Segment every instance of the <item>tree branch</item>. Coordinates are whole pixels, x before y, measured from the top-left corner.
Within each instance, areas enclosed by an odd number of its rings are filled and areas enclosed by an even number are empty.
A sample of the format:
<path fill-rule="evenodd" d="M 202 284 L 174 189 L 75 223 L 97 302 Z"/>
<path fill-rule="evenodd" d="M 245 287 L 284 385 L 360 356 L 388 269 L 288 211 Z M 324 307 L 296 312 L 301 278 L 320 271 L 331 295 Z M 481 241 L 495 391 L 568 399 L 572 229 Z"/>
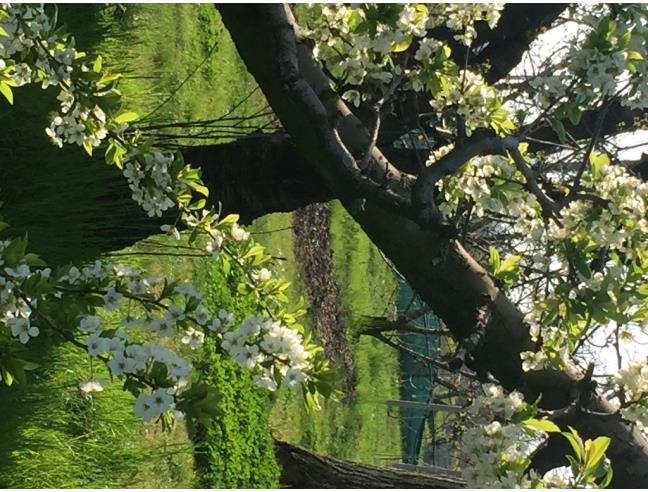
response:
<path fill-rule="evenodd" d="M 458 171 L 469 160 L 480 155 L 506 155 L 506 150 L 510 148 L 517 148 L 518 142 L 513 138 L 501 139 L 491 131 L 482 129 L 477 131 L 470 137 L 437 162 L 425 168 L 420 174 L 412 190 L 412 204 L 417 211 L 419 223 L 425 227 L 437 227 L 440 222 L 440 216 L 434 200 L 435 190 L 436 185 L 439 180 Z"/>
<path fill-rule="evenodd" d="M 520 352 L 536 349 L 521 312 L 497 287 L 487 273 L 458 242 L 448 240 L 440 227 L 421 227 L 420 220 L 413 220 L 411 212 L 369 195 L 363 207 L 353 207 L 352 192 L 355 184 L 348 174 L 349 159 L 346 153 L 366 150 L 370 135 L 357 119 L 344 113 L 348 110 L 330 90 L 326 78 L 307 53 L 294 64 L 296 46 L 288 38 L 295 35 L 285 10 L 275 5 L 236 6 L 229 4 L 219 7 L 224 21 L 243 59 L 308 164 L 314 167 L 326 185 L 340 194 L 342 203 L 426 303 L 433 309 L 460 343 L 477 338 L 470 351 L 469 367 L 485 379 L 495 378 L 508 389 L 518 388 L 531 401 L 542 395 L 541 405 L 548 409 L 563 408 L 572 401 L 582 376 L 576 367 L 569 365 L 562 371 L 552 370 L 524 372 L 521 366 Z M 619 416 L 604 419 L 593 414 L 580 414 L 561 423 L 575 426 L 584 437 L 615 436 L 608 455 L 612 461 L 622 467 L 615 476 L 612 486 L 648 486 L 648 444 L 639 433 L 628 429 Z M 473 147 L 456 149 L 455 156 L 444 163 L 440 169 L 431 172 L 419 183 L 423 204 L 429 199 L 424 191 L 449 169 L 453 169 L 480 152 L 502 152 L 502 141 L 482 137 L 491 143 L 473 141 Z M 612 405 L 596 393 L 588 402 L 587 411 L 612 414 Z M 392 177 L 389 187 L 402 197 L 409 187 Z M 348 152 L 341 151 L 340 143 L 331 138 L 335 127 Z M 563 454 L 553 455 L 564 461 Z"/>

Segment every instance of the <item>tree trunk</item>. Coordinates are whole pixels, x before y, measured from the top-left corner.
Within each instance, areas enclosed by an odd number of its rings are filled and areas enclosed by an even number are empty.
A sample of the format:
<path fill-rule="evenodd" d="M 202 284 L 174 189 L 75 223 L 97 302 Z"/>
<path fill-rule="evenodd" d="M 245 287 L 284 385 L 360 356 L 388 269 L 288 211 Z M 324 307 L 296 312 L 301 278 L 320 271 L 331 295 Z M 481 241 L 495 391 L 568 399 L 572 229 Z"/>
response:
<path fill-rule="evenodd" d="M 626 425 L 610 404 L 581 381 L 582 375 L 571 365 L 563 371 L 522 372 L 520 353 L 535 348 L 519 310 L 496 286 L 482 267 L 441 228 L 418 223 L 400 202 L 391 203 L 386 193 L 367 186 L 363 179 L 353 175 L 355 149 L 370 149 L 370 134 L 337 96 L 331 93 L 328 80 L 312 58 L 307 44 L 298 42 L 290 16 L 282 5 L 244 6 L 224 5 L 219 8 L 225 24 L 250 72 L 254 75 L 275 113 L 291 136 L 300 153 L 332 191 L 338 193 L 344 205 L 373 241 L 391 260 L 421 297 L 439 315 L 458 341 L 464 344 L 470 355 L 467 364 L 485 379 L 489 373 L 509 389 L 519 389 L 532 401 L 542 393 L 541 405 L 547 409 L 565 408 L 576 402 L 576 410 L 556 423 L 575 426 L 585 437 L 608 435 L 614 438 L 608 453 L 615 469 L 613 487 L 648 487 L 648 444 L 639 431 Z M 564 460 L 562 449 L 549 445 L 542 463 L 543 467 L 559 466 Z M 376 151 L 371 157 L 393 175 L 397 175 L 381 153 Z M 394 195 L 402 191 L 394 187 Z"/>
<path fill-rule="evenodd" d="M 210 191 L 210 200 L 212 204 L 222 203 L 225 213 L 233 212 L 240 214 L 242 223 L 251 223 L 254 219 L 273 212 L 289 212 L 313 203 L 329 201 L 335 197 L 311 167 L 305 164 L 287 135 L 281 131 L 275 134 L 254 134 L 231 143 L 201 147 L 189 147 L 182 150 L 185 161 L 195 167 L 201 168 L 203 180 Z"/>
<path fill-rule="evenodd" d="M 321 456 L 304 449 L 282 441 L 275 441 L 277 459 L 282 468 L 281 483 L 289 487 L 297 488 L 378 489 L 390 488 L 403 489 L 415 489 L 424 488 L 433 489 L 462 488 L 466 485 L 461 481 L 455 478 L 416 473 L 397 469 L 361 464 L 330 457 Z"/>

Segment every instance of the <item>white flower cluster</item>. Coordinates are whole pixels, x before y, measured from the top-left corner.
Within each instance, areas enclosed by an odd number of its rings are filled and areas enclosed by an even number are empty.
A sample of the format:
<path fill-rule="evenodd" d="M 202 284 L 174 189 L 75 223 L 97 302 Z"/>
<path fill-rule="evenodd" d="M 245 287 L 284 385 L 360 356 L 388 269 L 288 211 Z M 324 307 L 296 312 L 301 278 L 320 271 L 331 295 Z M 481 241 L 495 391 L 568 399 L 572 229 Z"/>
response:
<path fill-rule="evenodd" d="M 469 487 L 482 488 L 501 488 L 532 487 L 536 478 L 526 474 L 530 455 L 537 447 L 541 441 L 542 433 L 532 431 L 521 424 L 508 422 L 516 414 L 524 410 L 525 404 L 522 395 L 516 392 L 506 395 L 500 386 L 489 385 L 485 387 L 486 395 L 475 400 L 469 409 L 469 413 L 474 417 L 480 416 L 491 422 L 485 425 L 478 425 L 466 431 L 462 439 L 462 449 L 471 466 L 465 468 L 462 475 Z"/>
<path fill-rule="evenodd" d="M 638 404 L 634 404 L 620 410 L 620 412 L 623 418 L 633 423 L 642 432 L 648 429 L 648 408 L 644 405 Z"/>
<path fill-rule="evenodd" d="M 525 405 L 524 399 L 522 394 L 516 391 L 506 394 L 501 386 L 489 384 L 484 386 L 484 395 L 475 398 L 470 408 L 470 413 L 474 415 L 481 414 L 486 414 L 509 421 L 515 414 L 523 410 Z"/>
<path fill-rule="evenodd" d="M 621 369 L 611 378 L 607 382 L 607 388 L 613 394 L 622 395 L 622 405 L 620 411 L 621 416 L 635 425 L 642 431 L 648 430 L 648 360 L 641 361 L 631 361 L 625 367 Z"/>
<path fill-rule="evenodd" d="M 553 100 L 568 104 L 576 102 L 582 107 L 610 96 L 617 95 L 622 104 L 632 109 L 648 107 L 648 81 L 646 73 L 648 66 L 648 43 L 646 39 L 647 28 L 645 20 L 647 9 L 645 5 L 630 5 L 612 19 L 603 11 L 599 16 L 587 15 L 583 12 L 575 12 L 583 20 L 575 40 L 569 46 L 560 64 L 548 61 L 551 65 L 551 76 L 544 73 L 535 77 L 530 83 L 534 90 L 533 97 L 541 108 L 547 107 Z"/>
<path fill-rule="evenodd" d="M 452 176 L 440 182 L 438 186 L 443 193 L 444 201 L 439 207 L 447 216 L 455 213 L 459 204 L 464 200 L 469 200 L 474 203 L 475 216 L 482 217 L 487 213 L 501 214 L 515 217 L 519 222 L 515 224 L 521 234 L 526 235 L 532 233 L 537 237 L 543 227 L 538 203 L 534 196 L 525 192 L 522 185 L 524 179 L 509 158 L 498 155 L 476 157 L 465 164 L 460 173 Z M 435 161 L 442 157 L 444 153 L 432 155 L 428 165 L 434 165 Z"/>
<path fill-rule="evenodd" d="M 602 210 L 600 216 L 593 220 L 589 228 L 593 241 L 602 246 L 608 246 L 625 254 L 634 254 L 631 250 L 635 243 L 648 235 L 648 183 L 631 174 L 621 165 L 607 165 L 600 166 L 598 171 L 599 176 L 595 178 L 590 173 L 585 178 L 590 178 L 591 186 L 602 199 L 609 201 L 607 209 Z M 580 211 L 581 214 L 589 211 Z M 566 219 L 569 214 L 565 213 Z"/>
<path fill-rule="evenodd" d="M 597 48 L 581 48 L 571 51 L 568 71 L 579 77 L 584 82 L 578 91 L 591 97 L 596 96 L 611 96 L 615 92 L 623 74 L 627 66 L 627 53 L 624 51 L 619 51 L 612 53 L 604 53 Z M 626 71 L 625 76 L 629 75 Z"/>
<path fill-rule="evenodd" d="M 138 396 L 135 408 L 135 414 L 141 417 L 144 421 L 148 421 L 174 408 L 174 399 L 172 395 L 167 392 L 164 388 L 158 388 L 150 394 L 142 393 Z"/>
<path fill-rule="evenodd" d="M 501 3 L 497 3 L 481 4 L 478 3 L 474 4 L 429 4 L 430 13 L 427 24 L 429 28 L 445 25 L 449 29 L 460 34 L 455 34 L 455 39 L 467 46 L 471 45 L 477 34 L 474 25 L 477 21 L 486 21 L 491 29 L 495 27 L 499 20 L 505 4 Z"/>
<path fill-rule="evenodd" d="M 529 325 L 532 338 L 543 342 L 543 351 L 521 353 L 523 370 L 538 370 L 548 366 L 564 364 L 592 321 L 584 315 L 576 316 L 569 313 L 598 311 L 595 322 L 604 324 L 611 321 L 648 325 L 645 310 L 640 309 L 646 296 L 642 287 L 648 280 L 641 256 L 648 246 L 648 185 L 628 172 L 623 166 L 610 164 L 607 157 L 594 154 L 592 168 L 583 174 L 581 182 L 583 197 L 571 201 L 559 211 L 557 220 L 544 218 L 538 199 L 524 188 L 525 179 L 510 159 L 503 156 L 485 156 L 472 159 L 458 173 L 445 179 L 438 185 L 445 199 L 439 208 L 450 217 L 460 209 L 459 204 L 471 203 L 473 217 L 495 219 L 501 231 L 507 231 L 512 239 L 508 246 L 513 254 L 519 256 L 519 271 L 525 274 L 526 285 L 518 288 L 515 296 L 524 300 L 525 322 Z M 448 146 L 433 154 L 430 165 L 451 150 Z M 603 251 L 606 257 L 598 259 Z M 590 263 L 599 265 L 591 268 Z"/>
<path fill-rule="evenodd" d="M 627 399 L 631 401 L 638 401 L 648 395 L 648 363 L 645 361 L 632 361 L 615 375 L 614 382 L 621 387 Z"/>
<path fill-rule="evenodd" d="M 64 143 L 75 144 L 81 146 L 88 145 L 93 148 L 98 147 L 109 133 L 105 126 L 106 120 L 106 114 L 96 105 L 91 109 L 83 107 L 81 103 L 74 103 L 73 109 L 67 111 L 56 115 L 52 119 L 50 125 L 45 131 L 52 143 L 62 148 Z M 63 92 L 60 94 L 67 94 Z"/>
<path fill-rule="evenodd" d="M 302 336 L 298 332 L 283 325 L 279 321 L 267 320 L 259 316 L 255 316 L 245 319 L 236 330 L 226 332 L 223 338 L 222 347 L 227 350 L 238 365 L 246 367 L 256 373 L 254 380 L 255 384 L 272 391 L 276 390 L 279 382 L 291 389 L 295 389 L 307 380 L 307 374 L 309 367 L 309 360 L 312 354 L 305 349 Z"/>
<path fill-rule="evenodd" d="M 493 114 L 495 110 L 499 109 L 498 104 L 497 91 L 486 83 L 481 75 L 468 70 L 462 70 L 458 76 L 452 79 L 451 83 L 447 85 L 447 89 L 440 92 L 430 102 L 431 107 L 442 115 L 445 109 L 453 108 L 465 123 L 467 135 L 470 135 L 475 128 L 486 128 L 490 126 L 493 119 Z"/>
<path fill-rule="evenodd" d="M 331 69 L 347 83 L 353 85 L 360 85 L 367 80 L 380 84 L 388 84 L 393 76 L 390 54 L 402 43 L 415 37 L 425 36 L 425 27 L 427 19 L 427 9 L 421 10 L 412 5 L 392 6 L 400 9 L 396 20 L 393 24 L 367 20 L 367 8 L 380 8 L 374 7 L 349 6 L 338 4 L 336 5 L 312 6 L 318 16 L 317 22 L 309 34 L 317 43 L 314 52 L 316 58 L 333 63 Z M 368 25 L 369 22 L 374 22 L 374 32 L 356 29 L 362 24 Z"/>
<path fill-rule="evenodd" d="M 589 200 L 576 200 L 560 211 L 560 223 L 551 220 L 547 229 L 547 239 L 557 253 L 545 266 L 556 276 L 575 279 L 569 290 L 536 293 L 533 307 L 524 319 L 530 324 L 532 336 L 537 339 L 541 333 L 545 345 L 549 344 L 555 348 L 562 347 L 561 359 L 566 361 L 570 330 L 560 325 L 561 319 L 552 326 L 542 326 L 548 306 L 557 306 L 563 322 L 567 316 L 567 304 L 585 302 L 598 305 L 600 309 L 605 308 L 612 320 L 621 320 L 647 325 L 646 315 L 639 308 L 645 301 L 646 295 L 641 293 L 642 286 L 648 281 L 648 274 L 636 268 L 637 263 L 642 264 L 640 255 L 648 246 L 648 184 L 629 174 L 622 166 L 608 164 L 598 167 L 596 178 L 593 173 L 587 172 L 583 179 L 585 186 L 606 202 L 606 206 L 597 206 Z M 560 246 L 574 243 L 587 245 L 589 251 L 607 251 L 607 255 L 615 255 L 600 264 L 596 270 L 570 268 L 570 253 Z M 540 369 L 546 358 L 539 354 L 523 354 L 525 369 Z M 579 320 L 580 325 L 585 326 L 586 320 Z"/>
<path fill-rule="evenodd" d="M 0 36 L 0 58 L 8 58 L 16 54 L 20 54 L 33 48 L 35 43 L 34 37 L 46 37 L 53 30 L 49 17 L 45 13 L 43 9 L 39 7 L 19 4 L 13 5 L 2 3 L 0 9 L 8 14 L 6 18 L 0 18 L 0 26 L 8 34 L 5 36 Z M 45 41 L 51 41 L 51 39 L 45 39 Z"/>
<path fill-rule="evenodd" d="M 86 56 L 67 44 L 67 39 L 59 39 L 57 35 L 51 34 L 54 28 L 42 7 L 21 4 L 9 7 L 3 3 L 1 10 L 7 14 L 6 18 L 0 20 L 0 26 L 8 35 L 0 37 L 0 69 L 10 76 L 14 86 L 21 86 L 33 82 L 41 82 L 43 88 L 53 85 L 61 86 L 62 90 L 58 98 L 60 102 L 60 112 L 52 117 L 46 132 L 52 142 L 61 148 L 65 143 L 81 145 L 89 151 L 99 146 L 109 133 L 106 127 L 106 115 L 99 106 L 86 107 L 79 100 L 78 96 L 86 93 L 88 89 L 80 84 L 76 79 L 82 72 L 88 72 L 89 68 L 78 61 Z M 32 68 L 25 62 L 9 59 L 13 57 L 22 60 L 29 56 L 34 57 Z"/>
<path fill-rule="evenodd" d="M 41 296 L 24 297 L 19 289 L 24 282 L 47 281 L 51 274 L 50 268 L 34 271 L 24 262 L 12 267 L 4 265 L 3 252 L 11 245 L 11 241 L 0 241 L 0 328 L 3 324 L 8 328 L 12 336 L 18 338 L 22 344 L 26 344 L 41 333 L 39 327 L 33 324 L 32 319 L 33 309 L 38 306 Z"/>
<path fill-rule="evenodd" d="M 504 123 L 508 114 L 499 106 L 495 90 L 486 84 L 479 74 L 470 71 L 462 72 L 450 58 L 450 48 L 438 40 L 427 36 L 428 30 L 444 23 L 453 31 L 460 33 L 455 37 L 469 45 L 474 35 L 474 22 L 484 20 L 493 28 L 497 23 L 503 4 L 478 4 L 474 5 L 434 4 L 428 6 L 419 4 L 383 7 L 379 6 L 346 6 L 340 5 L 314 6 L 315 25 L 309 34 L 316 41 L 315 56 L 326 63 L 333 75 L 347 84 L 358 86 L 369 84 L 384 88 L 396 76 L 402 78 L 404 85 L 418 92 L 428 88 L 436 98 L 430 103 L 440 114 L 449 109 L 455 110 L 465 122 L 469 133 L 476 128 L 490 126 L 495 110 Z M 343 98 L 357 106 L 363 101 L 371 100 L 370 91 L 350 89 L 343 94 Z M 414 56 L 415 63 L 402 67 L 397 55 L 413 43 L 417 46 Z"/>
<path fill-rule="evenodd" d="M 147 213 L 150 217 L 161 216 L 163 212 L 175 206 L 175 202 L 172 198 L 176 192 L 176 185 L 169 172 L 170 167 L 173 163 L 175 158 L 172 153 L 153 150 L 147 153 L 140 154 L 135 146 L 129 156 L 124 159 L 123 175 L 127 178 L 132 193 L 132 197 Z"/>
<path fill-rule="evenodd" d="M 92 379 L 80 383 L 79 388 L 84 395 L 89 395 L 90 393 L 103 391 L 104 387 L 103 383 L 98 380 L 92 380 Z"/>

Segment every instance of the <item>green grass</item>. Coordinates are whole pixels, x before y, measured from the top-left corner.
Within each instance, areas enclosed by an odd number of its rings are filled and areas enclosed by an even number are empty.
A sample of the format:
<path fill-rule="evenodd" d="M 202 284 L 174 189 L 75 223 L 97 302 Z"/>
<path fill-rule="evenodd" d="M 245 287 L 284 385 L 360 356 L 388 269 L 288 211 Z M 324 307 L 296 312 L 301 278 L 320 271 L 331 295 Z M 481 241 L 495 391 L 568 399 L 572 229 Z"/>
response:
<path fill-rule="evenodd" d="M 218 400 L 218 416 L 206 426 L 198 429 L 202 442 L 197 451 L 196 466 L 198 476 L 197 485 L 204 488 L 276 488 L 279 484 L 279 468 L 275 460 L 273 443 L 268 420 L 268 411 L 271 395 L 253 385 L 249 373 L 241 369 L 226 355 L 222 355 L 210 339 L 204 346 L 195 362 L 196 367 L 200 367 L 206 382 L 216 389 Z M 229 288 L 217 267 L 211 261 L 212 269 L 202 269 L 200 276 L 206 276 L 206 282 L 199 282 L 208 286 L 207 296 L 214 309 L 223 308 L 233 313 L 239 320 L 256 313 L 250 299 L 238 295 Z"/>
<path fill-rule="evenodd" d="M 280 392 L 273 409 L 272 420 L 274 432 L 278 437 L 312 449 L 320 453 L 367 463 L 380 463 L 387 459 L 400 456 L 400 432 L 397 420 L 389 417 L 384 400 L 398 396 L 398 365 L 397 354 L 390 348 L 372 339 L 357 336 L 355 322 L 362 316 L 374 315 L 381 316 L 393 303 L 393 295 L 396 284 L 393 275 L 374 246 L 337 201 L 331 204 L 331 237 L 334 254 L 334 272 L 342 297 L 344 321 L 355 359 L 357 384 L 354 400 L 347 404 L 333 400 L 323 401 L 322 410 L 307 412 L 298 396 L 286 391 Z M 299 282 L 297 272 L 294 277 Z"/>
<path fill-rule="evenodd" d="M 4 488 L 17 488 L 150 487 L 157 488 L 190 487 L 193 479 L 191 448 L 181 428 L 170 434 L 158 435 L 153 427 L 142 425 L 141 420 L 132 413 L 135 398 L 121 390 L 120 384 L 109 384 L 103 392 L 90 399 L 84 397 L 78 389 L 79 379 L 90 377 L 90 365 L 86 355 L 62 346 L 40 347 L 43 356 L 40 369 L 32 372 L 28 386 L 15 385 L 8 391 L 2 390 L 0 401 L 0 411 L 4 418 L 0 425 L 3 437 L 0 441 L 0 485 Z M 105 381 L 110 380 L 106 369 L 95 367 L 94 375 Z"/>
<path fill-rule="evenodd" d="M 336 279 L 342 291 L 347 332 L 355 353 L 358 385 L 354 401 L 346 405 L 336 401 L 325 401 L 320 412 L 307 413 L 299 395 L 284 390 L 270 400 L 250 384 L 249 376 L 221 358 L 210 346 L 194 356 L 209 367 L 207 374 L 220 390 L 219 416 L 205 431 L 206 443 L 201 449 L 197 477 L 193 472 L 191 450 L 181 426 L 172 435 L 161 435 L 155 427 L 142 425 L 132 413 L 133 398 L 115 385 L 86 402 L 77 391 L 78 374 L 89 374 L 88 359 L 68 347 L 40 345 L 36 350 L 45 360 L 42 368 L 31 374 L 29 387 L 0 390 L 0 410 L 5 417 L 0 425 L 0 485 L 10 487 L 273 487 L 277 484 L 278 471 L 273 457 L 269 429 L 277 436 L 324 453 L 371 463 L 380 461 L 381 456 L 399 456 L 399 431 L 397 423 L 388 418 L 383 400 L 397 395 L 397 357 L 388 347 L 355 336 L 354 322 L 360 315 L 383 314 L 395 284 L 377 251 L 338 204 L 332 205 L 332 228 Z M 126 17 L 115 20 L 115 7 L 63 6 L 60 12 L 70 31 L 77 34 L 77 46 L 104 56 L 105 64 L 125 76 L 120 85 L 127 108 L 146 115 L 172 96 L 152 117 L 152 121 L 168 122 L 218 117 L 255 87 L 211 5 L 129 5 Z M 127 216 L 138 233 L 156 230 L 125 193 L 121 178 L 101 162 L 91 162 L 77 149 L 58 150 L 50 145 L 44 134 L 47 111 L 54 109 L 55 90 L 17 89 L 15 107 L 0 106 L 0 148 L 5 149 L 0 165 L 0 195 L 6 204 L 2 211 L 17 233 L 29 230 L 31 248 L 53 263 L 94 258 L 115 239 L 126 242 L 133 231 L 115 226 Z M 292 226 L 290 214 L 275 214 L 258 220 L 251 230 L 272 254 L 283 257 L 281 273 L 294 282 L 289 294 L 295 300 L 305 292 L 292 250 L 292 230 L 264 233 Z M 130 261 L 156 272 L 190 278 L 199 288 L 209 286 L 210 301 L 218 308 L 233 302 L 215 273 L 201 262 L 177 259 L 151 260 L 124 257 L 113 261 Z M 241 110 L 248 113 L 258 108 L 259 98 L 253 98 Z M 213 49 L 211 56 L 179 90 L 175 91 Z M 248 307 L 232 306 L 242 315 Z M 98 204 L 104 203 L 104 211 L 97 215 Z M 141 245 L 138 251 L 151 249 Z"/>
<path fill-rule="evenodd" d="M 267 403 L 250 383 L 248 375 L 222 360 L 208 346 L 199 357 L 212 363 L 208 377 L 217 379 L 222 402 L 207 441 L 211 455 L 196 477 L 193 464 L 193 448 L 181 425 L 171 434 L 162 434 L 155 426 L 145 425 L 132 413 L 134 399 L 115 382 L 89 400 L 83 397 L 77 387 L 79 380 L 91 373 L 88 358 L 69 346 L 47 344 L 43 339 L 30 343 L 28 358 L 42 360 L 41 368 L 30 373 L 28 387 L 0 388 L 0 435 L 0 487 L 120 487 L 159 488 L 184 487 L 270 487 L 276 485 L 277 475 L 265 413 Z M 144 116 L 172 96 L 152 117 L 152 121 L 180 121 L 218 117 L 251 91 L 255 84 L 239 59 L 212 5 L 129 5 L 126 17 L 115 19 L 115 8 L 92 5 L 61 7 L 60 17 L 77 38 L 77 46 L 93 54 L 102 53 L 106 67 L 125 75 L 120 84 L 126 107 Z M 0 148 L 6 149 L 0 164 L 1 197 L 6 203 L 2 213 L 14 227 L 13 233 L 29 232 L 31 250 L 42 254 L 52 264 L 93 258 L 112 244 L 112 237 L 127 241 L 132 232 L 114 225 L 131 216 L 130 226 L 144 232 L 157 230 L 135 206 L 115 172 L 99 161 L 92 162 L 76 148 L 59 150 L 49 144 L 43 130 L 47 125 L 47 112 L 55 108 L 56 89 L 24 88 L 16 91 L 16 107 L 0 106 Z M 140 256 L 112 260 L 141 266 L 152 273 L 184 276 L 204 288 L 217 281 L 207 276 L 204 263 L 176 258 L 144 258 Z M 260 103 L 257 97 L 241 110 L 250 110 Z M 108 374 L 95 367 L 95 375 L 108 381 Z M 179 85 L 200 65 L 199 70 L 178 90 Z M 266 447 L 254 444 L 258 438 Z M 212 295 L 209 301 L 220 304 Z"/>
<path fill-rule="evenodd" d="M 58 89 L 29 86 L 15 90 L 15 106 L 0 101 L 0 147 L 3 151 L 0 161 L 0 199 L 5 202 L 2 212 L 15 235 L 29 234 L 31 247 L 51 263 L 93 259 L 102 251 L 115 249 L 131 242 L 134 234 L 154 233 L 159 229 L 130 198 L 130 191 L 116 170 L 105 165 L 100 159 L 92 160 L 80 149 L 72 146 L 59 149 L 51 145 L 44 132 L 49 123 L 48 114 L 57 108 Z M 125 18 L 115 19 L 115 7 L 102 7 L 98 5 L 60 6 L 60 17 L 75 35 L 78 47 L 91 57 L 101 54 L 109 71 L 124 74 L 118 88 L 124 93 L 124 107 L 144 117 L 157 109 L 148 121 L 169 123 L 219 117 L 254 89 L 255 83 L 247 73 L 213 6 L 180 4 L 158 5 L 129 5 Z M 253 97 L 239 109 L 240 115 L 258 110 L 261 97 Z M 196 73 L 180 86 L 198 68 Z"/>

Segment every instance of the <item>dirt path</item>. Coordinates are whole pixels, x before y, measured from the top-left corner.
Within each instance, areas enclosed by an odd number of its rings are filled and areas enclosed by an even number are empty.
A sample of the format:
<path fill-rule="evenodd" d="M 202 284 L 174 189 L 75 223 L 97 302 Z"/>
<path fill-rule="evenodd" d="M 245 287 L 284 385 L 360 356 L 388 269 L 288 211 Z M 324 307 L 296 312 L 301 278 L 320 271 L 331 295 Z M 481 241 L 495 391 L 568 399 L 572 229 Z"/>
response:
<path fill-rule="evenodd" d="M 330 220 L 330 212 L 327 204 L 313 204 L 295 212 L 293 216 L 293 230 L 295 241 L 295 255 L 304 273 L 304 278 L 311 307 L 310 311 L 318 339 L 322 345 L 328 359 L 341 365 L 344 372 L 343 390 L 347 401 L 352 397 L 355 386 L 354 364 L 353 355 L 345 334 L 345 330 L 342 321 L 340 293 L 334 278 L 332 253 L 329 228 Z"/>

